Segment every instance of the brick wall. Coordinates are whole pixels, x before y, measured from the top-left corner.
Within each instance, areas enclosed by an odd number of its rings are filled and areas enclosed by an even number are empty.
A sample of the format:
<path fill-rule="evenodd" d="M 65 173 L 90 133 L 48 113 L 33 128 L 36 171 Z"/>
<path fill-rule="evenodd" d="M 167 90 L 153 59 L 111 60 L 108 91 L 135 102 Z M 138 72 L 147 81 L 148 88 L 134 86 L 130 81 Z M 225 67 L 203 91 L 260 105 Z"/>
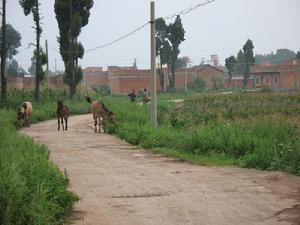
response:
<path fill-rule="evenodd" d="M 281 76 L 281 80 L 280 84 L 281 88 L 300 88 L 300 70 L 298 71 L 287 71 L 281 72 L 280 78 Z"/>
<path fill-rule="evenodd" d="M 243 78 L 233 78 L 231 81 L 229 88 L 243 88 Z M 254 79 L 249 79 L 247 84 L 247 88 L 249 89 L 254 88 Z M 228 86 L 229 79 L 228 78 L 225 82 L 225 88 L 229 87 Z"/>
<path fill-rule="evenodd" d="M 283 65 L 261 66 L 254 66 L 251 68 L 251 72 L 257 82 L 256 87 L 267 86 L 274 88 L 284 88 L 288 89 L 292 88 L 300 88 L 300 64 L 295 63 L 297 64 L 292 65 L 288 64 Z"/>
<path fill-rule="evenodd" d="M 91 87 L 94 85 L 100 85 L 98 84 L 107 85 L 111 89 L 112 93 L 128 93 L 134 88 L 137 92 L 146 88 L 151 91 L 151 70 L 139 70 L 134 67 L 122 67 L 110 66 L 107 71 L 102 71 L 102 68 L 97 70 L 96 67 L 92 70 L 89 68 L 84 69 L 84 80 L 81 84 L 85 87 Z M 190 68 L 185 68 L 176 70 L 175 77 L 175 88 L 184 88 L 186 84 L 186 79 L 188 83 L 193 80 L 197 77 L 201 78 L 205 81 L 207 85 L 207 89 L 211 89 L 213 85 L 212 78 L 217 77 L 224 80 L 224 72 L 212 66 L 208 65 L 200 69 Z M 160 85 L 160 80 L 157 74 L 157 90 L 164 90 Z M 167 72 L 165 69 L 165 75 Z"/>
<path fill-rule="evenodd" d="M 196 72 L 196 77 L 199 78 L 203 79 L 205 82 L 205 89 L 207 90 L 211 90 L 213 87 L 213 78 L 217 78 L 223 80 L 225 83 L 225 72 L 221 70 L 220 70 L 215 67 L 208 65 L 207 65 L 203 67 L 203 68 Z"/>

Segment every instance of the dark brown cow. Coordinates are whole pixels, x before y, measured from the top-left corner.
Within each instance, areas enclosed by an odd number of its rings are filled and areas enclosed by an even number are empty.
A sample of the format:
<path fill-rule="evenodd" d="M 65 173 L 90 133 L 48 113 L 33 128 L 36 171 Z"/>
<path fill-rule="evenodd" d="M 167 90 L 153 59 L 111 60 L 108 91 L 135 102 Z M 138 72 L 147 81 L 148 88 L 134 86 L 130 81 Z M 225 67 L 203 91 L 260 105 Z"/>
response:
<path fill-rule="evenodd" d="M 67 130 L 68 128 L 68 121 L 69 113 L 69 109 L 68 107 L 64 105 L 62 101 L 58 101 L 57 104 L 57 112 L 58 126 L 58 130 L 60 130 L 60 123 L 61 123 L 63 130 Z M 65 128 L 64 125 L 63 120 L 64 122 L 65 120 Z"/>

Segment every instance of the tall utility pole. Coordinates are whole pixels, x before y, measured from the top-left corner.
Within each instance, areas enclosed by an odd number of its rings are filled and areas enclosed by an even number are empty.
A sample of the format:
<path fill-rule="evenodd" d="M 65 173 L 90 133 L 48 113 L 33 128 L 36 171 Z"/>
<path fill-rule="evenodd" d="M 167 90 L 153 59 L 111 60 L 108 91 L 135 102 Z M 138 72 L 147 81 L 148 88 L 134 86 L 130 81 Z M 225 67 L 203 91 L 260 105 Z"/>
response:
<path fill-rule="evenodd" d="M 55 58 L 55 75 L 58 75 L 56 74 L 57 72 L 57 60 Z"/>
<path fill-rule="evenodd" d="M 46 39 L 45 41 L 46 55 L 47 59 L 46 70 L 46 74 L 47 84 L 49 85 L 50 84 L 49 73 L 49 65 L 48 50 L 48 43 Z"/>
<path fill-rule="evenodd" d="M 6 0 L 2 0 L 2 35 L 1 50 L 2 48 L 1 55 L 1 101 L 4 103 L 6 100 L 6 80 L 5 71 L 6 53 L 6 47 L 5 49 L 6 41 Z"/>
<path fill-rule="evenodd" d="M 185 91 L 189 90 L 188 89 L 187 84 L 188 83 L 187 80 L 188 80 L 187 77 L 188 72 L 187 71 L 187 67 L 186 65 L 185 78 Z"/>
<path fill-rule="evenodd" d="M 151 114 L 152 126 L 153 128 L 157 128 L 157 108 L 156 89 L 156 48 L 155 43 L 156 45 L 155 34 L 155 3 L 156 2 L 152 1 L 150 3 L 150 11 L 151 35 L 151 72 L 152 76 L 151 83 L 152 90 L 151 99 Z"/>

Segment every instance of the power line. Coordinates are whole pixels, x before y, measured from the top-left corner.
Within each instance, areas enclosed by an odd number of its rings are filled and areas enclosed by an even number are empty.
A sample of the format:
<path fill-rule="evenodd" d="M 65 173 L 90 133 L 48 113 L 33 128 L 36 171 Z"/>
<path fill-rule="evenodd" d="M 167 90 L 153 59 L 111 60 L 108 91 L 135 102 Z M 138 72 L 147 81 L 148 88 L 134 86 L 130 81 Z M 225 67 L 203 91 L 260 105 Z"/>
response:
<path fill-rule="evenodd" d="M 95 50 L 107 47 L 126 38 L 130 36 L 147 26 L 150 22 L 148 22 L 146 23 L 134 30 L 122 36 L 121 37 L 114 40 L 106 44 L 101 45 L 94 48 L 88 49 L 84 52 L 96 51 Z"/>
<path fill-rule="evenodd" d="M 152 21 L 148 21 L 148 22 L 140 26 L 134 30 L 114 40 L 102 45 L 92 48 L 86 50 L 85 52 L 90 52 L 110 46 L 132 35 L 141 30 L 148 25 Z M 206 5 L 215 1 L 216 0 L 207 0 L 198 4 L 183 10 L 179 11 L 178 13 L 174 14 L 164 17 L 163 18 L 167 20 L 175 17 L 178 15 L 184 15 L 189 13 L 194 10 L 195 10 L 200 7 Z M 59 52 L 61 51 L 49 47 L 49 49 Z M 68 50 L 67 52 L 69 52 Z"/>
<path fill-rule="evenodd" d="M 215 1 L 216 0 L 207 0 L 198 4 L 183 10 L 179 11 L 178 13 L 174 14 L 164 17 L 162 17 L 166 20 L 173 19 L 173 18 L 178 16 L 187 14 L 194 10 L 195 10 L 200 7 L 211 3 Z"/>

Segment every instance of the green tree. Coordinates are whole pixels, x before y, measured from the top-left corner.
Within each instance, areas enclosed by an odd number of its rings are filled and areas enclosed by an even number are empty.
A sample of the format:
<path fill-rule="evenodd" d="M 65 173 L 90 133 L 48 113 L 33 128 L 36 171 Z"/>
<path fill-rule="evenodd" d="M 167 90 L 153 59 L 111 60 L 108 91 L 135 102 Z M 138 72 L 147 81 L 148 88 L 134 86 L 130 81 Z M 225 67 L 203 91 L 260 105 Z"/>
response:
<path fill-rule="evenodd" d="M 218 77 L 213 76 L 211 80 L 212 80 L 213 84 L 213 90 L 217 90 L 224 89 L 224 80 Z"/>
<path fill-rule="evenodd" d="M 163 65 L 167 64 L 168 66 L 168 58 L 170 50 L 170 45 L 167 39 L 167 26 L 164 19 L 162 18 L 157 18 L 156 21 L 155 25 L 156 27 L 156 55 L 158 59 L 158 69 L 157 69 L 160 80 L 160 85 L 162 90 L 164 90 L 165 75 L 163 69 Z"/>
<path fill-rule="evenodd" d="M 244 63 L 244 69 L 243 73 L 244 77 L 243 84 L 243 88 L 247 87 L 248 82 L 250 74 L 250 67 L 254 64 L 255 60 L 253 51 L 254 47 L 253 43 L 249 38 L 244 45 L 243 47 Z"/>
<path fill-rule="evenodd" d="M 55 0 L 54 7 L 59 29 L 59 35 L 58 41 L 60 45 L 60 53 L 64 62 L 65 66 L 64 82 L 70 87 L 70 98 L 72 99 L 76 92 L 76 88 L 77 84 L 81 81 L 82 77 L 82 71 L 80 67 L 78 67 L 78 59 L 83 57 L 84 53 L 83 45 L 79 43 L 77 39 L 81 31 L 82 27 L 87 26 L 90 14 L 90 10 L 93 5 L 93 0 Z"/>
<path fill-rule="evenodd" d="M 14 59 L 13 59 L 8 62 L 6 68 L 7 66 L 7 72 L 8 76 L 18 76 L 20 69 L 19 71 L 19 66 L 17 61 Z"/>
<path fill-rule="evenodd" d="M 39 56 L 41 65 L 39 73 L 39 81 L 40 81 L 44 80 L 46 74 L 43 68 L 43 66 L 47 64 L 48 62 L 47 56 L 43 49 L 41 48 L 40 47 L 40 52 Z M 34 53 L 31 59 L 31 66 L 28 70 L 29 73 L 33 75 L 36 70 L 36 67 L 37 53 L 35 50 Z"/>
<path fill-rule="evenodd" d="M 200 78 L 196 78 L 195 80 L 189 82 L 188 84 L 188 88 L 189 90 L 193 90 L 197 92 L 202 92 L 206 89 L 205 88 L 206 85 L 204 80 Z"/>
<path fill-rule="evenodd" d="M 229 78 L 228 87 L 229 89 L 230 85 L 230 84 L 232 80 L 232 75 L 235 69 L 235 64 L 236 66 L 237 61 L 233 55 L 225 59 L 225 65 L 228 71 Z"/>
<path fill-rule="evenodd" d="M 36 48 L 36 52 L 39 53 L 40 51 L 40 39 L 42 31 L 42 29 L 40 25 L 41 20 L 40 13 L 40 7 L 39 0 L 19 0 L 19 2 L 23 9 L 24 13 L 26 16 L 32 13 L 35 26 L 34 28 L 36 33 L 36 42 L 35 46 Z M 40 84 L 40 74 L 39 74 L 41 70 L 41 61 L 39 55 L 40 54 L 37 54 L 36 63 L 35 82 L 35 100 L 37 101 L 39 100 Z"/>
<path fill-rule="evenodd" d="M 187 56 L 183 56 L 185 57 L 181 57 L 177 59 L 176 64 L 176 68 L 185 68 L 187 67 L 189 62 L 190 62 L 190 58 Z"/>
<path fill-rule="evenodd" d="M 183 28 L 180 16 L 178 15 L 176 18 L 174 23 L 170 23 L 167 27 L 167 38 L 170 42 L 171 47 L 170 51 L 169 62 L 171 74 L 170 81 L 170 90 L 174 91 L 175 89 L 175 76 L 176 64 L 180 51 L 179 47 L 181 43 L 185 40 L 184 36 L 185 32 L 184 28 Z"/>
<path fill-rule="evenodd" d="M 234 74 L 238 75 L 242 75 L 244 71 L 244 55 L 242 50 L 240 50 L 237 55 L 236 62 L 235 71 L 234 69 Z"/>
<path fill-rule="evenodd" d="M 6 24 L 6 33 L 5 49 L 6 55 L 8 59 L 12 59 L 14 55 L 15 55 L 19 52 L 17 50 L 21 45 L 21 37 L 20 33 L 13 28 L 10 24 Z M 0 34 L 0 42 L 2 46 L 2 32 Z M 0 50 L 2 53 L 2 47 Z M 2 28 L 0 29 L 2 30 Z"/>
<path fill-rule="evenodd" d="M 256 63 L 260 63 L 263 61 L 269 61 L 274 64 L 281 64 L 285 62 L 290 59 L 294 59 L 296 57 L 296 53 L 293 51 L 289 49 L 277 49 L 276 53 L 275 54 L 272 52 L 269 54 L 264 55 L 258 54 L 255 55 L 255 61 Z"/>
<path fill-rule="evenodd" d="M 296 58 L 300 58 L 300 51 L 297 51 Z"/>

